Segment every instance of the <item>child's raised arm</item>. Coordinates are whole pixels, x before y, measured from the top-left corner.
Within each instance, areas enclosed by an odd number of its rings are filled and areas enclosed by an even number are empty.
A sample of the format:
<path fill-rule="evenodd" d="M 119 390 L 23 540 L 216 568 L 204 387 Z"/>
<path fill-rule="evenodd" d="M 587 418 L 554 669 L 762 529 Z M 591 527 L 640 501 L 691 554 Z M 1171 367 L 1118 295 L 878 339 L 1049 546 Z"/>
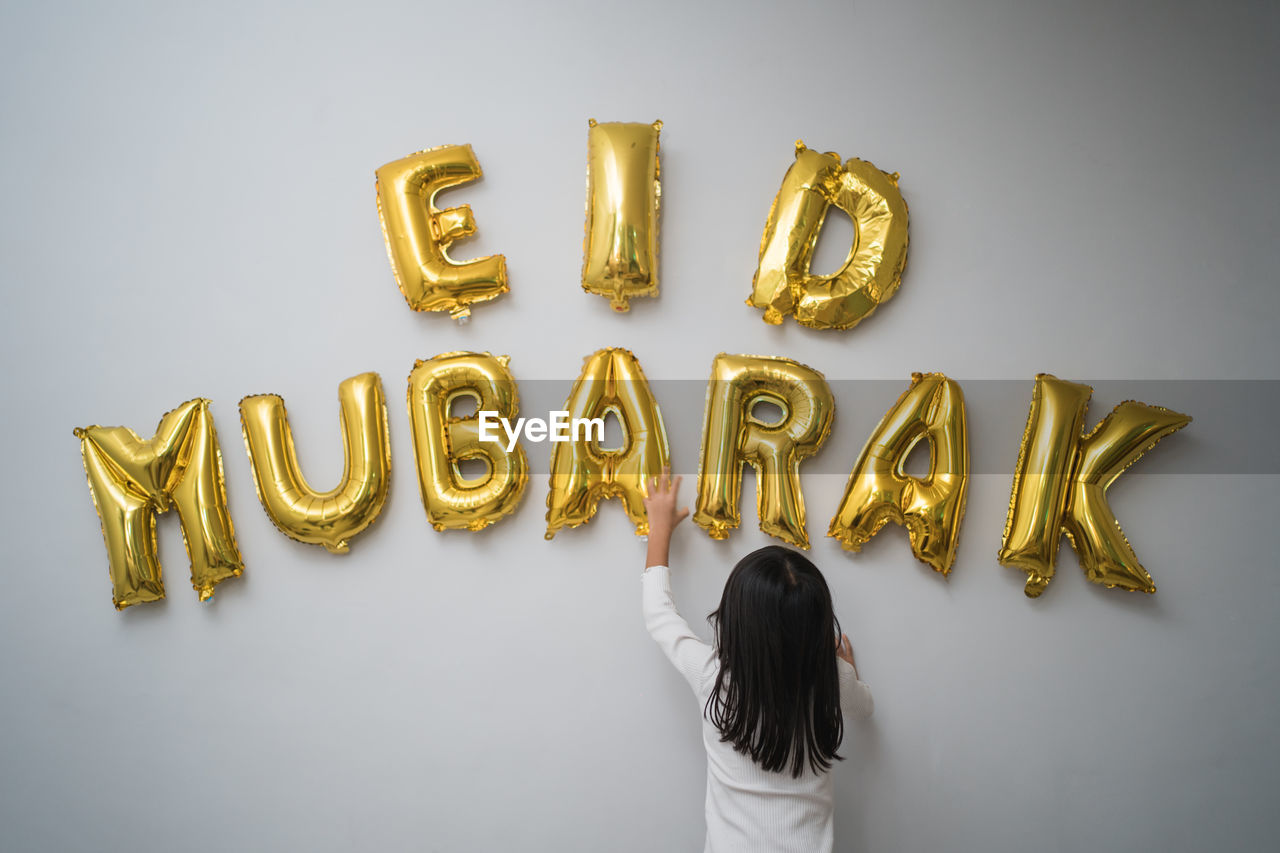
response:
<path fill-rule="evenodd" d="M 649 533 L 646 566 L 643 578 L 643 609 L 646 626 L 655 641 L 699 696 L 715 670 L 715 657 L 710 647 L 699 639 L 676 609 L 669 586 L 669 544 L 673 528 L 689 515 L 688 507 L 677 508 L 678 489 L 681 478 L 670 479 L 669 469 L 664 468 L 662 476 L 649 481 L 645 503 L 649 524 Z"/>
<path fill-rule="evenodd" d="M 648 518 L 649 529 L 646 567 L 668 565 L 670 541 L 673 529 L 690 514 L 688 507 L 677 508 L 678 489 L 682 478 L 678 476 L 671 480 L 669 467 L 664 467 L 661 476 L 650 480 L 644 502 Z"/>

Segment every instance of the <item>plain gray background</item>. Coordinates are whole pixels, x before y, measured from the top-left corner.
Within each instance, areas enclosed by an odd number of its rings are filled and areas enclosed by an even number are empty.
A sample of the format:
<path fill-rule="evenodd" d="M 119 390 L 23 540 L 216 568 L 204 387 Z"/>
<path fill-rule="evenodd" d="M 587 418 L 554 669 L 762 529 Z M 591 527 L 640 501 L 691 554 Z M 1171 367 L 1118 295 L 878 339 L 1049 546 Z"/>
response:
<path fill-rule="evenodd" d="M 6 604 L 0 625 L 0 845 L 9 850 L 693 850 L 701 847 L 704 767 L 695 702 L 641 627 L 638 576 L 643 553 L 615 500 L 588 525 L 543 541 L 545 480 L 535 476 L 516 515 L 481 535 L 431 531 L 418 497 L 403 393 L 414 360 L 461 348 L 508 353 L 517 379 L 570 386 L 587 354 L 602 346 L 630 346 L 654 382 L 704 381 L 717 351 L 788 355 L 838 380 L 906 380 L 913 369 L 1024 383 L 1009 408 L 970 408 L 970 429 L 1014 437 L 973 479 L 958 561 L 948 582 L 912 559 L 902 530 L 889 527 L 856 557 L 822 536 L 859 446 L 897 392 L 838 393 L 835 435 L 804 483 L 813 545 L 878 706 L 873 721 L 850 726 L 836 777 L 839 850 L 1256 850 L 1272 839 L 1277 785 L 1275 475 L 1129 473 L 1111 490 L 1117 514 L 1160 590 L 1150 598 L 1089 585 L 1064 540 L 1057 579 L 1039 601 L 1023 598 L 1023 575 L 995 563 L 1018 436 L 1037 371 L 1083 380 L 1268 380 L 1277 377 L 1277 15 L 1269 3 L 474 4 L 7 4 L 0 23 L 4 398 L 2 518 Z M 763 223 L 797 139 L 899 172 L 912 217 L 908 274 L 897 297 L 851 333 L 768 327 L 745 305 Z M 71 429 L 98 422 L 150 433 L 162 413 L 197 395 L 212 399 L 245 572 L 202 607 L 191 591 L 176 517 L 159 524 L 168 601 L 114 612 L 101 536 Z M 340 476 L 337 383 L 367 369 L 381 373 L 390 403 L 393 491 L 382 517 L 342 558 L 283 538 L 257 504 L 235 408 L 243 395 L 275 391 L 287 399 L 306 475 L 324 489 Z M 375 212 L 373 170 L 384 162 L 442 143 L 472 143 L 487 176 L 445 198 L 473 206 L 481 233 L 456 255 L 507 254 L 513 290 L 462 326 L 408 310 L 391 276 Z M 663 121 L 662 295 L 621 316 L 579 289 L 587 120 Z M 762 544 L 747 476 L 742 529 L 722 544 L 687 526 L 674 544 L 676 601 L 700 630 L 736 557 Z M 1174 460 L 1226 438 L 1195 423 L 1152 454 Z M 695 471 L 699 433 L 671 430 L 676 469 Z M 1091 423 L 1119 400 L 1099 395 Z"/>

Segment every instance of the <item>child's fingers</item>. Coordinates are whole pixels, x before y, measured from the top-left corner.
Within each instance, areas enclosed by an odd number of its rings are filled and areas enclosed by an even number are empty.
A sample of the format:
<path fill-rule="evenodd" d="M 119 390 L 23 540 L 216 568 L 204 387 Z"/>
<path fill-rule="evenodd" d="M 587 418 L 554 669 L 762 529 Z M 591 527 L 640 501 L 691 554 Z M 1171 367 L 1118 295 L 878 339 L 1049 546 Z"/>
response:
<path fill-rule="evenodd" d="M 678 513 L 675 521 L 678 523 L 688 517 L 690 513 L 689 507 L 683 507 Z"/>
<path fill-rule="evenodd" d="M 678 491 L 680 485 L 682 481 L 682 475 L 677 475 L 673 482 L 671 486 L 672 491 Z"/>

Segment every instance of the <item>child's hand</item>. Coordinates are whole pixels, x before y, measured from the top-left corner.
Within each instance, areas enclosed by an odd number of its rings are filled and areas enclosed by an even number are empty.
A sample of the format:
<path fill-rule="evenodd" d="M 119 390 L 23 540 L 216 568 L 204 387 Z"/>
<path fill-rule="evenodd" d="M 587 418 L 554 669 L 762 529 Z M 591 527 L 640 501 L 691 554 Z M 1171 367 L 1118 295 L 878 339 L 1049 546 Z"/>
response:
<path fill-rule="evenodd" d="M 842 634 L 837 641 L 837 647 L 836 652 L 837 656 L 853 666 L 856 675 L 857 671 L 851 644 L 846 634 Z"/>
<path fill-rule="evenodd" d="M 682 478 L 678 475 L 674 480 L 670 479 L 669 467 L 664 467 L 661 476 L 650 480 L 648 484 L 647 494 L 643 499 L 648 518 L 651 536 L 669 532 L 690 514 L 688 507 L 677 508 L 678 491 Z"/>

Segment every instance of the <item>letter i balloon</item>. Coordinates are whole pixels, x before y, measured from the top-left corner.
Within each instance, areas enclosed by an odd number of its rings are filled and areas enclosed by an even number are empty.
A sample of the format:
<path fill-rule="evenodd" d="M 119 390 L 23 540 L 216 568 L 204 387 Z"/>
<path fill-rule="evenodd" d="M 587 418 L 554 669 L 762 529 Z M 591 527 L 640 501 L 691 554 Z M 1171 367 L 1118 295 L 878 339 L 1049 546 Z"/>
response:
<path fill-rule="evenodd" d="M 589 123 L 586 225 L 582 287 L 588 292 L 608 297 L 614 310 L 624 312 L 629 310 L 631 297 L 658 295 L 657 259 L 660 188 L 659 171 L 659 133 L 663 123 L 597 123 L 593 118 Z"/>

